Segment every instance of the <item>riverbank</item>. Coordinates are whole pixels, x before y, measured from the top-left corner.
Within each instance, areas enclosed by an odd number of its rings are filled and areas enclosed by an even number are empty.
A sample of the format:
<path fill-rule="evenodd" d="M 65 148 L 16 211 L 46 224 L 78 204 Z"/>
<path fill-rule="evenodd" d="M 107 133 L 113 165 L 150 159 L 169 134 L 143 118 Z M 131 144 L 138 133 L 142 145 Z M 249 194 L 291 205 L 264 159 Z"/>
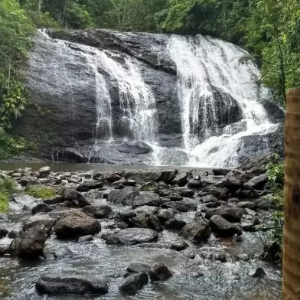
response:
<path fill-rule="evenodd" d="M 10 171 L 2 171 L 3 176 L 14 178 L 19 184 L 20 193 L 12 196 L 9 213 L 1 216 L 2 239 L 0 239 L 1 259 L 1 280 L 7 288 L 2 290 L 2 298 L 7 299 L 44 299 L 53 294 L 55 299 L 77 299 L 73 294 L 92 294 L 100 299 L 278 299 L 280 295 L 280 268 L 262 257 L 269 235 L 259 229 L 272 225 L 270 217 L 276 207 L 272 200 L 263 161 L 256 161 L 256 165 L 248 165 L 244 170 L 214 169 L 207 170 L 182 168 L 115 169 L 105 170 L 59 171 L 46 166 L 39 169 L 21 168 Z M 55 196 L 45 199 L 38 199 L 27 194 L 36 186 L 53 189 Z M 82 295 L 77 298 L 91 299 Z M 64 296 L 67 291 L 73 296 Z"/>

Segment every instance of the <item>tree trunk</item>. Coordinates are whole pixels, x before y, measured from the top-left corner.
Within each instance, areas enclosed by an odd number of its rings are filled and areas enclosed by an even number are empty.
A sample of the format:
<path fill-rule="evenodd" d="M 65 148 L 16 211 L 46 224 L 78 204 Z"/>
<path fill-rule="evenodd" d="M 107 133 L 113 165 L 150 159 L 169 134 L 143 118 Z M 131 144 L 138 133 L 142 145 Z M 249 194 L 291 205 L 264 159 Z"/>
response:
<path fill-rule="evenodd" d="M 289 90 L 287 99 L 286 110 L 285 147 L 286 152 L 285 173 L 285 207 L 284 230 L 283 270 L 283 291 L 282 300 L 296 300 L 300 299 L 300 88 Z"/>

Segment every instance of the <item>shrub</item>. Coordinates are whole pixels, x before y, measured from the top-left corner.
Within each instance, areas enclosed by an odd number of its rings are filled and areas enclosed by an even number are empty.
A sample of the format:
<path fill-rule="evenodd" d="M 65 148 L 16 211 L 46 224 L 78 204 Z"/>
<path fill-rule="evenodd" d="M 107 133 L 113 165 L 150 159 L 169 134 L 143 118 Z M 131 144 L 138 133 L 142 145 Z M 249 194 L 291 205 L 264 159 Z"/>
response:
<path fill-rule="evenodd" d="M 54 188 L 45 186 L 31 186 L 26 190 L 27 194 L 31 195 L 33 197 L 41 199 L 48 199 L 53 198 L 56 194 L 56 192 Z"/>
<path fill-rule="evenodd" d="M 0 177 L 0 212 L 3 213 L 8 211 L 9 205 L 9 199 L 12 193 L 14 193 L 16 190 L 16 182 L 12 179 L 8 177 L 2 176 L 4 177 Z"/>

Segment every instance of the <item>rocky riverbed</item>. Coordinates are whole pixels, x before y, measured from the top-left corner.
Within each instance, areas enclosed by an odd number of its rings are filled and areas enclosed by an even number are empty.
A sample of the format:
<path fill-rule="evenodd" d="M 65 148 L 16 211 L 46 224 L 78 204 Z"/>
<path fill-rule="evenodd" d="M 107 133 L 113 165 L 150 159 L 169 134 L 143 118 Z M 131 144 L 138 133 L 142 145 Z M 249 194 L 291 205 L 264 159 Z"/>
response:
<path fill-rule="evenodd" d="M 110 172 L 52 172 L 48 166 L 36 171 L 26 168 L 2 172 L 2 176 L 13 177 L 19 184 L 20 192 L 11 198 L 9 214 L 1 214 L 0 238 L 0 287 L 2 299 L 78 299 L 164 299 L 279 299 L 281 274 L 278 266 L 262 259 L 269 234 L 259 230 L 260 226 L 268 227 L 274 207 L 270 194 L 267 176 L 261 162 L 257 161 L 255 165 L 249 165 L 242 170 L 216 169 L 209 171 L 196 169 L 184 170 L 129 170 Z M 50 199 L 40 200 L 25 193 L 29 186 L 52 186 L 58 194 Z"/>

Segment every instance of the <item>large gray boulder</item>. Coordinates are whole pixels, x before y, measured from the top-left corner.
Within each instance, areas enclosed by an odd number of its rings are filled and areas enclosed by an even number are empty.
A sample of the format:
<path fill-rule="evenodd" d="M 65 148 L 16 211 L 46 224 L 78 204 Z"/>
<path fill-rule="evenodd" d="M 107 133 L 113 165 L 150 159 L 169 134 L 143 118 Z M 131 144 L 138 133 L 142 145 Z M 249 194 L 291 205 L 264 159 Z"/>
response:
<path fill-rule="evenodd" d="M 119 189 L 115 189 L 111 190 L 108 196 L 107 200 L 110 202 L 117 204 L 127 205 L 129 206 L 133 204 L 133 201 L 135 197 L 139 195 L 139 193 L 137 189 L 129 187 L 125 187 L 127 188 Z"/>
<path fill-rule="evenodd" d="M 140 274 L 135 274 L 130 276 L 123 282 L 119 288 L 120 292 L 124 294 L 134 295 L 148 283 L 148 275 L 145 273 L 138 273 Z"/>
<path fill-rule="evenodd" d="M 98 220 L 94 218 L 90 217 L 82 212 L 77 210 L 73 210 L 64 214 L 59 218 L 54 227 L 54 230 L 58 238 L 66 239 L 70 239 L 88 235 L 93 235 L 101 231 L 101 226 Z"/>
<path fill-rule="evenodd" d="M 189 223 L 184 226 L 181 232 L 182 236 L 187 239 L 188 239 L 194 243 L 198 244 L 199 243 L 204 242 L 208 240 L 211 234 L 211 230 L 208 223 L 202 222 L 192 222 L 194 223 Z"/>
<path fill-rule="evenodd" d="M 214 232 L 223 237 L 231 237 L 235 235 L 235 234 L 240 235 L 242 234 L 242 232 L 240 228 L 233 224 L 229 222 L 220 216 L 219 215 L 215 215 L 210 219 L 209 224 L 213 232 Z"/>

